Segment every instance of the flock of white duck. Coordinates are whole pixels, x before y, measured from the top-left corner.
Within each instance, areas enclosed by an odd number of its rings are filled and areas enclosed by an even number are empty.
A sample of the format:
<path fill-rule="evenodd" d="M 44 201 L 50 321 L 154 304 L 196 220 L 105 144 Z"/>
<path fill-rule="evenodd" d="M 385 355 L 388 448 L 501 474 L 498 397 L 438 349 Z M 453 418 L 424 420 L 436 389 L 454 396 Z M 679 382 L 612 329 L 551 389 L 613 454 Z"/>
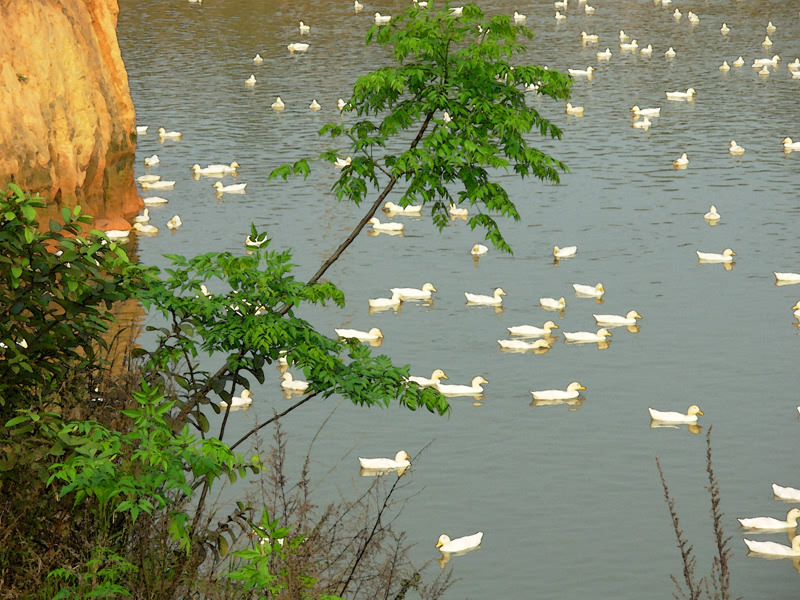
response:
<path fill-rule="evenodd" d="M 661 107 L 641 109 L 635 106 L 630 109 L 633 117 L 632 128 L 647 131 L 653 124 L 651 117 L 660 117 Z M 652 56 L 654 50 L 651 43 L 640 49 L 638 41 L 620 29 L 617 35 L 620 52 L 637 52 L 644 56 Z M 761 77 L 768 77 L 778 66 L 781 57 L 777 54 L 769 58 L 754 58 L 752 65 Z M 683 91 L 665 91 L 665 98 L 670 101 L 693 102 L 697 97 L 696 88 L 690 87 Z M 585 69 L 567 68 L 568 74 L 575 78 L 593 79 L 598 68 L 589 65 Z M 775 33 L 777 29 L 770 20 L 765 28 L 767 34 L 761 45 L 763 49 L 769 49 L 774 45 L 769 35 Z M 553 6 L 557 9 L 554 17 L 558 23 L 565 21 L 568 16 L 559 11 L 567 11 L 567 2 L 556 1 Z M 600 43 L 600 34 L 583 32 L 580 35 L 583 46 Z M 784 151 L 789 152 L 800 149 L 800 144 L 787 136 L 780 141 Z M 800 58 L 795 58 L 787 67 L 792 79 L 800 79 Z M 566 114 L 578 117 L 584 116 L 585 112 L 584 107 L 566 103 L 565 108 Z M 614 55 L 609 46 L 595 54 L 598 62 L 609 62 Z M 690 163 L 686 152 L 672 162 L 674 169 L 686 169 Z M 741 156 L 745 151 L 744 147 L 731 140 L 727 151 L 734 156 Z M 585 4 L 585 0 L 571 3 L 578 5 L 578 11 L 587 14 L 595 14 L 595 9 Z M 699 25 L 700 17 L 695 13 L 688 10 L 687 19 L 691 26 Z M 674 59 L 678 53 L 671 45 L 664 53 L 665 59 Z M 744 57 L 740 56 L 731 63 L 734 68 L 741 68 L 745 63 Z M 720 29 L 720 35 L 727 36 L 732 29 L 724 22 Z M 732 67 L 724 59 L 718 70 L 726 73 Z M 673 20 L 680 21 L 683 15 L 677 7 L 672 14 Z M 672 1 L 654 0 L 655 6 L 668 7 Z M 583 6 L 593 9 L 591 11 L 579 10 Z M 536 86 L 530 86 L 532 91 L 537 90 Z"/>
<path fill-rule="evenodd" d="M 511 338 L 497 340 L 502 351 L 544 353 L 551 349 L 559 326 L 549 319 L 542 325 L 514 325 L 507 328 Z M 610 328 L 626 327 L 632 332 L 638 332 L 637 320 L 643 318 L 635 309 L 623 315 L 593 314 L 599 329 L 595 331 L 562 332 L 565 340 L 569 344 L 592 343 L 602 349 L 609 347 Z M 421 387 L 433 387 L 447 397 L 469 396 L 480 399 L 488 380 L 477 374 L 469 384 L 444 384 L 449 377 L 438 367 L 429 376 L 410 376 L 407 380 Z M 437 290 L 429 281 L 419 288 L 391 288 L 391 297 L 368 299 L 369 312 L 396 309 L 404 302 L 430 302 Z M 530 392 L 534 405 L 578 404 L 585 386 L 575 380 L 562 389 L 535 390 Z M 403 473 L 411 467 L 411 458 L 403 449 L 392 458 L 358 458 L 362 474 Z M 767 517 L 739 519 L 742 527 L 753 533 L 796 530 L 800 508 L 792 508 L 784 520 Z M 685 413 L 648 409 L 652 426 L 696 425 L 703 413 L 697 405 L 691 405 Z M 800 535 L 792 537 L 791 546 L 745 539 L 745 543 L 752 553 L 776 557 L 800 557 Z M 442 533 L 436 545 L 445 556 L 467 552 L 480 546 L 483 532 L 452 540 Z M 240 165 L 234 161 L 228 164 L 193 165 L 190 169 L 195 178 L 237 176 Z M 287 395 L 308 392 L 310 383 L 293 378 L 285 359 L 280 359 L 281 387 Z M 641 108 L 635 105 L 631 110 L 634 128 L 647 131 L 661 114 L 661 107 Z M 368 330 L 334 329 L 339 337 L 380 345 L 384 336 L 378 327 Z M 155 234 L 159 230 L 149 223 L 149 206 L 168 203 L 164 197 L 144 197 L 145 208 L 132 227 L 140 233 Z M 464 292 L 467 304 L 501 308 L 506 291 L 497 287 L 491 295 Z M 564 0 L 554 2 L 556 22 L 564 21 L 575 4 L 584 15 L 593 15 L 596 9 L 582 0 L 570 2 Z M 620 29 L 618 36 L 620 51 L 651 56 L 654 50 L 651 44 L 640 49 L 637 41 Z M 699 262 L 721 263 L 731 269 L 736 252 L 727 247 L 722 253 L 696 252 Z M 137 178 L 142 190 L 172 190 L 177 182 L 161 180 L 160 176 L 148 174 Z M 404 223 L 371 218 L 372 235 L 380 233 L 395 235 L 404 233 Z M 575 283 L 572 290 L 577 298 L 601 299 L 606 292 L 603 284 L 588 285 Z M 421 215 L 422 206 L 401 206 L 387 201 L 382 210 L 390 217 Z M 800 490 L 772 483 L 774 496 L 783 501 L 800 503 Z M 752 65 L 764 78 L 777 68 L 780 56 L 755 60 Z M 231 399 L 231 410 L 248 409 L 253 403 L 253 394 L 246 389 Z M 666 91 L 666 100 L 694 102 L 698 92 L 690 86 L 686 91 Z M 212 186 L 218 194 L 245 193 L 246 183 L 224 184 L 217 180 Z M 562 298 L 539 298 L 539 304 L 544 310 L 565 312 L 566 300 Z M 800 284 L 800 273 L 774 272 L 777 285 Z M 577 246 L 555 247 L 553 251 L 554 261 L 577 256 Z M 583 69 L 568 68 L 569 76 L 592 79 L 597 69 L 590 65 Z M 183 134 L 161 128 L 156 131 L 160 142 L 180 140 Z M 770 49 L 777 28 L 769 21 L 762 47 Z M 291 54 L 308 52 L 310 43 L 292 42 L 286 47 Z M 712 204 L 703 218 L 712 226 L 722 218 Z M 729 64 L 726 59 L 719 68 L 722 72 L 745 65 L 743 57 L 739 56 Z M 780 141 L 785 152 L 800 150 L 800 143 L 786 137 Z M 600 35 L 582 31 L 581 44 L 599 44 Z M 584 107 L 566 103 L 566 113 L 578 117 L 584 116 Z M 469 251 L 476 260 L 488 252 L 486 245 L 476 244 Z M 793 79 L 800 79 L 800 58 L 787 65 Z M 450 206 L 451 218 L 467 218 L 468 209 Z M 732 139 L 727 151 L 736 157 L 746 150 Z M 675 169 L 687 168 L 689 161 L 684 153 L 672 162 Z M 145 168 L 157 167 L 161 161 L 155 154 L 144 159 Z M 610 61 L 613 55 L 610 48 L 596 53 L 597 61 Z M 284 110 L 286 105 L 278 95 L 270 107 L 276 111 Z M 308 35 L 312 28 L 301 20 L 297 29 L 301 36 Z M 386 24 L 392 17 L 375 12 L 374 23 Z M 180 216 L 175 215 L 166 225 L 173 230 L 181 226 Z M 700 17 L 689 10 L 687 18 L 692 27 L 700 22 Z M 516 24 L 525 23 L 527 16 L 515 11 L 512 18 Z M 665 58 L 674 59 L 678 52 L 671 45 L 664 53 Z M 243 82 L 249 88 L 257 85 L 255 73 Z M 350 157 L 337 161 L 336 168 L 342 168 L 350 164 Z M 247 237 L 246 246 L 256 247 L 264 243 Z M 316 112 L 323 107 L 313 98 L 309 109 Z M 724 22 L 719 33 L 725 37 L 732 29 Z M 684 15 L 676 8 L 671 17 L 679 22 Z M 794 316 L 800 321 L 800 303 L 793 305 Z M 654 4 L 668 7 L 672 0 L 654 0 Z M 251 61 L 257 66 L 265 61 L 259 53 Z M 146 135 L 148 127 L 137 126 L 137 135 Z M 461 6 L 450 9 L 455 18 L 461 15 Z M 354 0 L 353 10 L 360 12 L 364 5 Z M 346 103 L 340 97 L 336 106 L 340 112 Z M 414 2 L 424 9 L 428 2 Z M 119 232 L 118 238 L 127 237 L 127 232 Z M 219 407 L 227 410 L 228 404 L 223 401 Z M 188 0 L 199 4 L 203 0 Z"/>

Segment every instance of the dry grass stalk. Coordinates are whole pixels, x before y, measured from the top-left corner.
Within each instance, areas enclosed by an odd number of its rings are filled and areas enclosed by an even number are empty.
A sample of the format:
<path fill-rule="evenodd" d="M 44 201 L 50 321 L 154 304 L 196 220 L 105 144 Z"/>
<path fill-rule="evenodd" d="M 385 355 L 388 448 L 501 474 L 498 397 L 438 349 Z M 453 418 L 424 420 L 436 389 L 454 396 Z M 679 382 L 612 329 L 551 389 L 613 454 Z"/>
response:
<path fill-rule="evenodd" d="M 685 589 L 674 575 L 669 575 L 677 591 L 672 593 L 675 599 L 698 600 L 704 596 L 709 600 L 730 600 L 730 578 L 729 561 L 731 554 L 729 544 L 731 537 L 724 535 L 722 524 L 723 514 L 720 508 L 721 498 L 719 484 L 713 469 L 711 443 L 711 427 L 709 427 L 706 438 L 707 449 L 706 454 L 706 469 L 709 483 L 706 488 L 710 496 L 714 537 L 717 549 L 717 553 L 712 562 L 710 577 L 703 576 L 697 579 L 695 574 L 696 562 L 692 546 L 688 543 L 680 526 L 674 500 L 670 493 L 658 457 L 656 463 L 682 560 Z"/>

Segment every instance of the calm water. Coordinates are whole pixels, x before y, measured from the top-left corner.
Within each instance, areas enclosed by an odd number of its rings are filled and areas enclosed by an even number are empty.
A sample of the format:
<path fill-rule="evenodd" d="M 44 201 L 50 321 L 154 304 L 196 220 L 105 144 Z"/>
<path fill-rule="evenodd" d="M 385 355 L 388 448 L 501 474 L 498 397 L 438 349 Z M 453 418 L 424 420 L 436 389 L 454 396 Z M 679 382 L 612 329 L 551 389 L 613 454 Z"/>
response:
<path fill-rule="evenodd" d="M 728 534 L 732 534 L 734 593 L 750 598 L 797 598 L 798 574 L 791 562 L 747 558 L 735 516 L 783 515 L 789 506 L 772 499 L 770 482 L 800 487 L 797 357 L 800 339 L 789 308 L 800 296 L 800 286 L 775 287 L 772 271 L 800 271 L 799 208 L 800 152 L 784 156 L 778 141 L 788 135 L 800 141 L 800 85 L 784 66 L 800 54 L 800 1 L 676 1 L 667 9 L 645 0 L 594 3 L 598 11 L 590 18 L 571 9 L 565 22 L 556 24 L 550 2 L 517 4 L 494 2 L 490 12 L 525 12 L 536 36 L 526 60 L 560 69 L 598 67 L 594 81 L 575 80 L 572 104 L 585 106 L 584 118 L 565 117 L 562 104 L 531 96 L 530 102 L 565 130 L 563 140 L 535 142 L 571 166 L 559 186 L 502 177 L 523 218 L 501 226 L 515 254 L 491 253 L 474 263 L 467 250 L 481 238 L 458 220 L 439 234 L 428 219 L 406 219 L 405 237 L 361 236 L 327 275 L 347 293 L 347 307 L 305 311 L 319 329 L 380 327 L 386 337 L 380 350 L 421 375 L 441 366 L 456 384 L 481 374 L 490 381 L 481 405 L 455 398 L 450 418 L 391 410 L 363 410 L 335 400 L 302 409 L 285 420 L 293 455 L 299 460 L 318 425 L 336 409 L 313 451 L 321 494 L 351 496 L 369 484 L 357 476 L 356 456 L 389 456 L 402 447 L 413 455 L 431 441 L 407 482 L 414 497 L 397 522 L 416 544 L 411 555 L 420 563 L 437 557 L 435 537 L 485 531 L 483 549 L 451 560 L 458 580 L 449 598 L 496 597 L 658 599 L 671 597 L 669 574 L 682 572 L 653 458 L 660 457 L 701 573 L 709 569 L 712 543 L 706 486 L 704 434 L 710 424 Z M 166 207 L 150 210 L 162 234 L 137 242 L 142 261 L 163 265 L 166 252 L 242 251 L 251 221 L 271 234 L 274 248 L 293 247 L 300 278 L 309 276 L 350 230 L 361 210 L 338 204 L 328 190 L 337 173 L 318 163 L 308 181 L 268 182 L 267 175 L 277 164 L 318 153 L 330 144 L 315 133 L 327 121 L 339 119 L 335 106 L 359 74 L 385 63 L 385 52 L 362 44 L 373 13 L 396 14 L 406 3 L 370 3 L 357 15 L 349 2 L 299 3 L 206 0 L 200 8 L 182 1 L 120 0 L 119 36 L 139 122 L 151 131 L 140 139 L 138 162 L 156 152 L 162 164 L 148 171 L 179 181 Z M 501 353 L 496 343 L 508 326 L 556 319 L 566 331 L 594 329 L 593 312 L 623 314 L 632 308 L 644 315 L 638 334 L 617 328 L 609 348 L 557 344 L 545 355 Z M 432 280 L 439 291 L 432 306 L 405 305 L 396 313 L 368 314 L 366 298 L 388 295 L 388 287 L 421 285 Z M 239 180 L 248 182 L 247 194 L 215 198 L 210 179 L 192 180 L 189 166 L 235 160 L 242 164 Z M 694 402 L 702 406 L 702 436 L 681 429 L 650 429 L 647 407 L 681 411 Z M 562 387 L 576 378 L 587 386 L 581 406 L 530 406 L 530 390 Z M 255 390 L 256 407 L 235 417 L 242 430 L 286 404 L 276 378 Z M 503 311 L 464 305 L 463 291 L 486 293 L 498 285 L 507 292 Z M 696 263 L 695 250 L 719 252 L 727 246 L 738 252 L 735 268 Z M 648 133 L 630 128 L 629 107 L 663 107 Z M 607 291 L 602 305 L 573 296 L 570 284 L 602 281 Z M 617 32 L 621 28 L 654 50 L 651 58 L 619 51 Z M 300 40 L 296 26 L 300 18 L 312 26 L 309 53 L 290 57 L 285 44 Z M 749 64 L 777 52 L 784 60 L 768 78 L 760 78 Z M 563 317 L 538 308 L 538 297 L 564 295 L 568 305 Z M 552 245 L 579 245 L 578 257 L 552 265 Z M 663 92 L 691 87 L 699 91 L 696 102 L 668 102 Z M 160 126 L 183 131 L 183 141 L 159 144 L 153 131 Z M 701 218 L 713 201 L 723 218 L 711 228 Z M 777 26 L 769 53 L 760 46 L 769 19 Z M 741 55 L 746 66 L 721 74 L 716 67 Z M 185 224 L 174 235 L 162 226 L 177 212 Z M 581 47 L 580 31 L 600 34 L 600 44 Z M 690 168 L 674 172 L 671 162 L 686 151 Z M 732 138 L 748 150 L 734 159 L 726 150 Z M 280 115 L 268 108 L 277 94 L 287 103 Z M 594 53 L 609 46 L 612 61 L 598 64 Z M 306 108 L 314 97 L 324 108 L 316 115 Z M 702 20 L 692 27 L 685 18 L 690 9 Z M 253 89 L 243 86 L 251 72 L 259 81 Z M 723 20 L 732 28 L 727 38 L 718 33 Z M 678 52 L 673 60 L 662 55 L 669 45 Z M 261 66 L 250 61 L 257 51 L 266 59 Z M 671 17 L 676 6 L 685 14 L 679 23 Z M 786 542 L 784 533 L 758 537 Z"/>

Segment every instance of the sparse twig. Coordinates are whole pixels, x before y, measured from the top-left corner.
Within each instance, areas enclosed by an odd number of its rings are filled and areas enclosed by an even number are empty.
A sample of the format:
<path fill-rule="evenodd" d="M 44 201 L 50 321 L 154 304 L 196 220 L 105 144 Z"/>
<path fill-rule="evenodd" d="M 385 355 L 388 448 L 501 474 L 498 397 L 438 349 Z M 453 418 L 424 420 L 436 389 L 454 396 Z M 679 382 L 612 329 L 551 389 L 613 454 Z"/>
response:
<path fill-rule="evenodd" d="M 675 576 L 671 574 L 671 578 L 675 585 L 680 595 L 673 593 L 673 597 L 677 598 L 685 598 L 689 600 L 698 600 L 700 597 L 703 579 L 695 582 L 694 575 L 696 560 L 693 554 L 693 548 L 688 542 L 684 536 L 679 524 L 679 519 L 675 509 L 675 504 L 674 500 L 671 496 L 658 458 L 656 458 L 656 463 L 664 493 L 666 503 L 667 503 L 683 564 L 683 574 L 687 589 L 685 591 Z"/>

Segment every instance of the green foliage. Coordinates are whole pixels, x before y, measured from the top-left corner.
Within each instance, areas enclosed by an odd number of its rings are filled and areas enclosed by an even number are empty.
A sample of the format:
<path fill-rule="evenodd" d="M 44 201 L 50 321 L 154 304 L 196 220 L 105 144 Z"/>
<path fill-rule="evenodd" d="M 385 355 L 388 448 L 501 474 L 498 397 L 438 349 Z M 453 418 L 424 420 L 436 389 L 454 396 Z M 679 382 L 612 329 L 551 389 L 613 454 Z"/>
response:
<path fill-rule="evenodd" d="M 255 591 L 259 600 L 279 597 L 287 591 L 287 568 L 284 564 L 278 574 L 271 572 L 274 558 L 285 562 L 288 554 L 294 552 L 306 539 L 302 536 L 287 538 L 290 529 L 286 527 L 279 527 L 278 519 L 272 520 L 264 509 L 260 523 L 251 523 L 255 539 L 251 548 L 247 548 L 233 553 L 233 556 L 241 560 L 238 568 L 228 573 L 227 577 L 238 582 L 243 590 Z M 302 589 L 297 597 L 304 600 L 313 597 L 308 592 L 317 583 L 313 578 L 306 576 L 301 579 Z M 324 594 L 315 597 L 319 600 L 341 600 L 338 596 Z"/>
<path fill-rule="evenodd" d="M 87 561 L 83 572 L 76 573 L 66 568 L 55 569 L 48 574 L 48 584 L 59 591 L 51 596 L 52 600 L 88 599 L 111 599 L 132 596 L 131 592 L 123 586 L 118 583 L 131 573 L 136 571 L 136 567 L 124 558 L 116 554 L 111 548 L 99 547 L 94 550 L 94 556 Z"/>
<path fill-rule="evenodd" d="M 421 203 L 431 206 L 432 221 L 441 229 L 447 222 L 449 204 L 464 204 L 479 209 L 467 221 L 472 228 L 481 227 L 496 247 L 510 251 L 492 215 L 498 214 L 518 220 L 520 215 L 503 187 L 491 179 L 499 170 L 556 182 L 565 165 L 529 144 L 526 137 L 533 129 L 543 136 L 562 137 L 559 129 L 525 103 L 525 86 L 536 84 L 540 93 L 555 99 L 569 98 L 570 80 L 565 74 L 535 65 L 512 65 L 512 58 L 527 48 L 517 40 L 534 37 L 527 27 L 513 24 L 507 15 L 486 18 L 476 5 L 464 5 L 462 17 L 451 16 L 447 2 L 442 6 L 431 2 L 428 8 L 411 7 L 393 19 L 388 26 L 372 26 L 366 40 L 391 49 L 398 66 L 381 68 L 359 78 L 345 110 L 355 113 L 355 123 L 326 125 L 318 133 L 347 140 L 347 152 L 353 154 L 351 165 L 345 167 L 333 188 L 337 198 L 359 204 L 366 198 L 369 188 L 382 189 L 380 201 L 398 181 L 408 182 L 398 204 Z M 292 165 L 283 165 L 272 172 L 271 177 L 309 174 L 308 161 L 302 160 Z M 333 163 L 340 153 L 334 150 L 321 153 L 320 159 Z M 399 141 L 412 139 L 405 150 L 397 153 L 392 149 Z"/>
<path fill-rule="evenodd" d="M 236 388 L 249 387 L 248 376 L 264 384 L 267 368 L 282 356 L 303 372 L 310 384 L 310 393 L 325 398 L 335 394 L 347 397 L 355 404 L 369 406 L 387 406 L 394 400 L 413 410 L 422 407 L 439 414 L 447 413 L 449 405 L 437 391 L 406 384 L 407 367 L 395 368 L 387 356 L 372 356 L 368 347 L 358 343 L 341 341 L 319 333 L 311 324 L 295 315 L 295 308 L 303 303 L 344 305 L 343 293 L 330 283 L 304 284 L 291 275 L 291 253 L 270 251 L 267 240 L 260 250 L 248 256 L 234 256 L 228 253 L 211 253 L 192 258 L 170 255 L 171 265 L 162 281 L 157 269 L 144 269 L 135 293 L 145 306 L 160 311 L 168 324 L 152 329 L 157 335 L 157 347 L 147 354 L 150 370 L 169 372 L 182 390 L 183 412 L 198 429 L 206 432 L 209 425 L 197 406 L 209 403 L 208 394 L 212 391 L 228 403 Z M 201 369 L 200 359 L 206 355 L 223 358 L 226 367 L 212 374 Z M 202 287 L 213 278 L 231 290 L 226 293 L 204 293 Z"/>
<path fill-rule="evenodd" d="M 259 462 L 246 459 L 215 438 L 201 440 L 190 434 L 188 425 L 177 435 L 173 434 L 168 418 L 175 403 L 165 400 L 159 391 L 144 385 L 142 390 L 132 394 L 139 406 L 122 412 L 131 420 L 128 433 L 109 429 L 94 421 L 67 422 L 57 436 L 74 450 L 64 461 L 52 465 L 48 485 L 57 483 L 60 496 L 72 495 L 74 506 L 91 499 L 95 501 L 99 537 L 103 539 L 111 534 L 115 513 L 126 513 L 133 525 L 142 512 L 151 516 L 155 510 L 169 510 L 173 518 L 170 529 L 175 539 L 187 553 L 191 548 L 191 536 L 185 525 L 188 517 L 179 510 L 192 496 L 192 484 L 198 479 L 206 479 L 210 486 L 217 477 L 224 475 L 234 482 L 240 473 L 248 471 L 258 472 Z"/>
<path fill-rule="evenodd" d="M 8 188 L 0 192 L 0 334 L 0 416 L 9 417 L 15 407 L 30 405 L 32 400 L 57 390 L 74 372 L 95 367 L 99 359 L 98 350 L 107 346 L 103 336 L 112 317 L 108 310 L 113 302 L 126 298 L 121 273 L 128 262 L 125 252 L 98 232 L 82 238 L 80 228 L 91 220 L 80 213 L 80 208 L 62 210 L 63 225 L 51 220 L 48 231 L 39 232 L 36 211 L 45 205 L 39 197 L 31 197 L 13 183 Z"/>

